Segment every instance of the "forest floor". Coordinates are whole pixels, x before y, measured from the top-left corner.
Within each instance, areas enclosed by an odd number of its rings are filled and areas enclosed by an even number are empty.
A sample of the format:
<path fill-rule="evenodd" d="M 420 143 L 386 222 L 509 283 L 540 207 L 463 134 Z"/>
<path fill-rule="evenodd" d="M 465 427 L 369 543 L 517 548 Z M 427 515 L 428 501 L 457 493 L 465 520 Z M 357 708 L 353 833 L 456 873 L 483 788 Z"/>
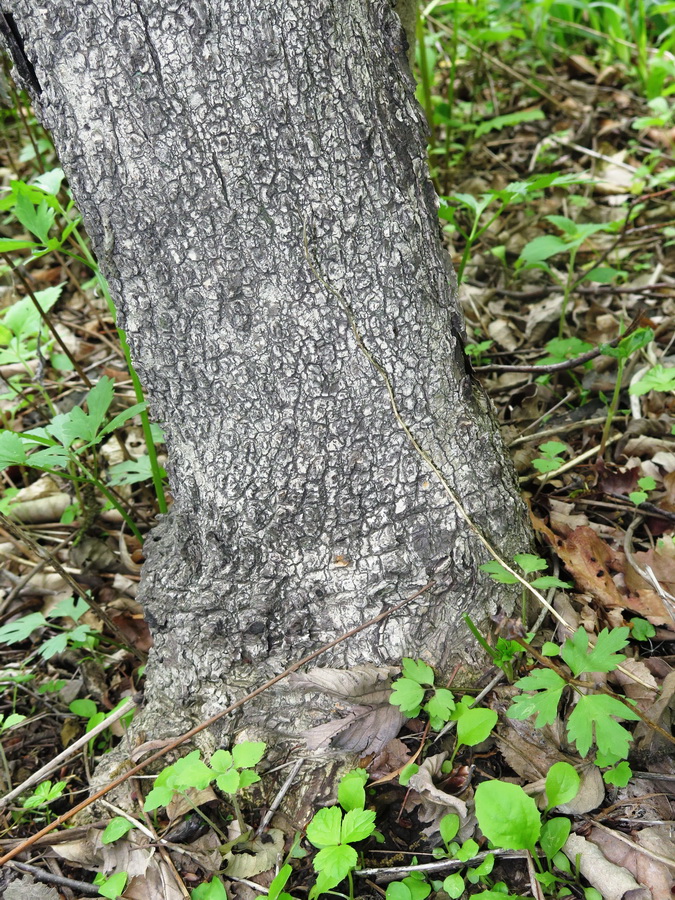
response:
<path fill-rule="evenodd" d="M 479 713 L 410 661 L 393 693 L 406 721 L 396 739 L 362 759 L 359 772 L 343 782 L 334 813 L 322 813 L 295 837 L 265 822 L 261 837 L 245 841 L 247 827 L 258 828 L 271 801 L 251 774 L 263 751 L 249 744 L 241 757 L 165 771 L 165 803 L 130 814 L 99 803 L 96 822 L 48 833 L 1 869 L 0 893 L 7 897 L 223 898 L 234 897 L 304 898 L 315 886 L 343 897 L 386 895 L 387 900 L 424 900 L 428 895 L 502 897 L 668 898 L 675 884 L 675 760 L 672 718 L 675 713 L 675 191 L 675 59 L 665 44 L 668 4 L 653 6 L 651 19 L 625 5 L 583 15 L 561 4 L 577 25 L 553 17 L 535 27 L 540 4 L 526 5 L 517 25 L 492 2 L 471 5 L 431 3 L 420 25 L 419 96 L 430 124 L 430 165 L 440 200 L 440 221 L 458 277 L 472 366 L 494 403 L 534 526 L 538 553 L 516 560 L 546 601 L 531 632 L 507 622 L 488 642 Z M 137 597 L 143 536 L 170 500 L 165 483 L 160 429 L 147 423 L 104 292 L 51 144 L 9 82 L 0 159 L 0 412 L 2 598 L 0 602 L 0 783 L 9 797 L 0 808 L 0 854 L 8 853 L 87 796 L 96 759 L 125 734 L 119 706 L 139 692 L 151 639 Z M 63 751 L 67 754 L 33 784 L 26 781 Z M 506 785 L 481 805 L 482 783 Z M 100 724 L 100 732 L 67 755 L 81 735 Z M 514 582 L 510 573 L 496 563 L 493 578 Z M 628 39 L 607 10 L 622 18 Z"/>

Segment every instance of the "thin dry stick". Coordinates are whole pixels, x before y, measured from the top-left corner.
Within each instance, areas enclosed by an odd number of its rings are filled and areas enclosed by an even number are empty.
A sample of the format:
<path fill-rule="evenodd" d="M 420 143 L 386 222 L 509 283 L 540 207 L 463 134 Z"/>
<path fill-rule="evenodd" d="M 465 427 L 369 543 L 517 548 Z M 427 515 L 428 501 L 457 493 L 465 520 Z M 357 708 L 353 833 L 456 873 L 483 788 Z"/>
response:
<path fill-rule="evenodd" d="M 280 788 L 270 807 L 264 815 L 256 831 L 254 836 L 257 837 L 263 832 L 271 820 L 275 812 L 280 805 L 284 797 L 290 788 L 294 780 L 305 761 L 304 757 L 300 757 L 294 764 L 290 773 Z"/>
<path fill-rule="evenodd" d="M 20 541 L 28 546 L 38 557 L 47 561 L 72 589 L 96 614 L 111 630 L 123 647 L 127 647 L 143 664 L 147 661 L 146 655 L 130 644 L 124 634 L 98 602 L 85 592 L 73 577 L 68 573 L 55 556 L 35 541 L 28 532 L 20 527 L 2 511 L 0 511 L 0 521 L 6 529 Z"/>
<path fill-rule="evenodd" d="M 108 727 L 135 708 L 137 700 L 130 697 L 125 704 L 69 746 L 63 751 L 30 776 L 23 782 L 0 799 L 0 810 L 26 790 L 44 779 L 91 740 Z"/>
<path fill-rule="evenodd" d="M 627 328 L 625 332 L 603 346 L 595 348 L 575 358 L 558 363 L 546 365 L 506 365 L 496 364 L 474 367 L 475 372 L 500 371 L 539 373 L 549 373 L 562 371 L 576 367 L 589 361 L 603 354 L 603 347 L 616 347 L 626 337 L 636 330 L 644 310 L 640 308 Z"/>
<path fill-rule="evenodd" d="M 43 310 L 38 301 L 27 280 L 13 262 L 7 254 L 3 253 L 1 255 L 14 274 L 18 277 L 28 295 L 38 311 L 41 318 L 63 351 L 66 355 L 84 384 L 89 388 L 93 386 L 90 380 L 79 364 L 75 359 L 53 324 L 48 314 Z"/>
<path fill-rule="evenodd" d="M 438 582 L 431 580 L 423 587 L 409 597 L 367 621 L 359 625 L 304 657 L 282 672 L 223 710 L 186 732 L 146 759 L 112 781 L 95 793 L 52 822 L 40 831 L 16 846 L 0 858 L 0 866 L 31 846 L 42 837 L 56 828 L 124 782 L 210 726 L 232 712 L 241 707 L 305 665 L 361 631 L 382 621 L 431 589 Z"/>

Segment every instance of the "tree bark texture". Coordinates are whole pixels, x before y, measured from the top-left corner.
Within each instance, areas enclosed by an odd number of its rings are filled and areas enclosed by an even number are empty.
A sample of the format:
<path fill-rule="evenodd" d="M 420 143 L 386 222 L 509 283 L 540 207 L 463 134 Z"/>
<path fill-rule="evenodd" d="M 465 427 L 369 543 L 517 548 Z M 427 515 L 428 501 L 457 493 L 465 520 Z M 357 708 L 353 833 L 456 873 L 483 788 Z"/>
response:
<path fill-rule="evenodd" d="M 392 663 L 405 655 L 422 656 L 445 671 L 474 652 L 461 615 L 467 610 L 480 620 L 514 598 L 477 571 L 487 554 L 459 516 L 439 479 L 406 435 L 403 422 L 457 493 L 472 519 L 507 557 L 529 546 L 526 518 L 489 404 L 472 377 L 463 350 L 455 283 L 442 243 L 425 155 L 425 126 L 414 95 L 402 25 L 386 0 L 3 0 L 23 48 L 27 81 L 40 119 L 50 131 L 110 286 L 155 418 L 166 431 L 174 506 L 148 540 L 141 595 L 155 641 L 149 666 L 145 730 L 155 735 L 181 730 L 188 719 L 213 712 L 304 654 L 434 580 L 436 586 L 393 618 L 339 646 L 323 664 Z M 290 733 L 314 715 L 309 699 L 276 691 L 246 711 L 247 721 Z"/>

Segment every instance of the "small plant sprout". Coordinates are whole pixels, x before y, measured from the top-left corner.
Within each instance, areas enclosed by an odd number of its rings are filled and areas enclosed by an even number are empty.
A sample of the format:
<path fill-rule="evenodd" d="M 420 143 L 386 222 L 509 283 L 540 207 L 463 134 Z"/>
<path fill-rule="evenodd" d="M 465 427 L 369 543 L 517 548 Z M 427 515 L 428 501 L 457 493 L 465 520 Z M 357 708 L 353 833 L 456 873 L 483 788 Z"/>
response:
<path fill-rule="evenodd" d="M 38 810 L 45 813 L 48 820 L 50 817 L 50 813 L 48 807 L 55 801 L 61 797 L 66 786 L 66 781 L 60 781 L 53 783 L 48 779 L 38 785 L 34 792 L 22 801 L 22 807 L 27 810 Z"/>
<path fill-rule="evenodd" d="M 594 742 L 605 760 L 605 765 L 610 765 L 627 757 L 631 735 L 616 719 L 638 720 L 639 716 L 628 704 L 605 694 L 587 694 L 581 692 L 567 722 L 567 731 L 570 741 L 574 741 L 581 756 L 585 758 Z M 625 655 L 616 652 L 627 645 L 629 629 L 624 627 L 610 631 L 603 629 L 597 637 L 595 648 L 589 649 L 587 632 L 581 626 L 560 650 L 560 656 L 569 667 L 575 679 L 584 673 L 612 671 L 625 660 Z M 509 718 L 524 719 L 536 714 L 535 727 L 540 728 L 555 721 L 562 693 L 568 682 L 555 670 L 536 668 L 529 675 L 516 682 L 516 686 L 526 692 L 516 697 L 507 713 Z M 555 645 L 545 653 L 551 656 Z"/>
<path fill-rule="evenodd" d="M 126 887 L 129 875 L 125 872 L 118 872 L 107 878 L 103 873 L 99 872 L 94 879 L 94 884 L 99 888 L 99 895 L 113 900 L 117 900 L 122 894 Z"/>
<path fill-rule="evenodd" d="M 415 871 L 410 874 L 400 881 L 391 882 L 387 887 L 385 896 L 387 900 L 425 900 L 431 892 L 431 886 L 427 881 L 424 873 Z"/>
<path fill-rule="evenodd" d="M 503 584 L 517 584 L 519 580 L 500 563 L 495 560 L 492 560 L 478 567 L 496 581 Z M 514 555 L 514 561 L 526 575 L 546 569 L 548 565 L 545 560 L 533 554 L 523 553 Z M 555 576 L 543 575 L 530 582 L 532 586 L 540 590 L 546 590 L 552 587 L 572 588 L 570 582 L 565 582 Z"/>
<path fill-rule="evenodd" d="M 48 627 L 54 629 L 57 633 L 41 643 L 37 651 L 42 658 L 47 660 L 62 652 L 68 647 L 79 648 L 83 647 L 94 648 L 99 640 L 98 632 L 83 624 L 70 628 L 57 626 L 50 620 L 57 618 L 71 618 L 77 623 L 90 607 L 84 599 L 70 597 L 61 601 L 45 615 L 41 613 L 29 613 L 0 627 L 0 642 L 7 644 L 17 643 L 25 640 L 40 628 Z"/>
<path fill-rule="evenodd" d="M 112 819 L 105 828 L 101 837 L 101 842 L 104 844 L 112 843 L 122 838 L 131 830 L 135 827 L 133 823 L 127 819 L 121 816 L 117 816 Z"/>
<path fill-rule="evenodd" d="M 434 687 L 435 674 L 432 668 L 421 660 L 416 661 L 405 657 L 402 662 L 403 676 L 394 682 L 390 702 L 401 709 L 402 713 L 409 718 L 414 718 L 424 711 L 429 715 L 431 729 L 438 730 L 450 719 L 455 703 L 452 692 L 444 688 Z"/>
<path fill-rule="evenodd" d="M 654 478 L 650 476 L 645 476 L 638 479 L 638 485 L 641 490 L 631 492 L 629 495 L 630 500 L 637 506 L 647 501 L 649 496 L 648 492 L 654 490 L 656 487 L 656 482 Z"/>
<path fill-rule="evenodd" d="M 636 382 L 630 386 L 629 391 L 630 395 L 642 395 L 650 391 L 671 392 L 675 390 L 675 367 L 665 367 L 662 365 L 656 365 L 649 370 Z"/>
<path fill-rule="evenodd" d="M 191 896 L 192 900 L 228 900 L 226 890 L 222 882 L 218 877 L 214 876 L 210 881 L 203 883 L 191 892 Z M 272 886 L 270 886 L 269 895 L 272 898 Z"/>
<path fill-rule="evenodd" d="M 560 454 L 568 450 L 567 445 L 559 441 L 548 441 L 538 447 L 541 452 L 541 457 L 535 458 L 532 462 L 533 467 L 539 472 L 543 474 L 547 474 L 555 471 L 563 465 L 564 461 Z"/>
<path fill-rule="evenodd" d="M 352 845 L 370 836 L 375 828 L 375 811 L 354 808 L 344 812 L 338 805 L 318 810 L 308 825 L 306 833 L 307 839 L 320 851 L 313 859 L 313 866 L 317 874 L 317 880 L 309 895 L 311 899 L 329 891 L 346 878 L 349 884 L 349 897 L 353 900 L 354 894 L 352 873 L 358 862 L 357 852 Z"/>
<path fill-rule="evenodd" d="M 651 623 L 644 619 L 639 617 L 637 617 L 630 620 L 631 636 L 633 639 L 640 641 L 648 640 L 656 634 L 656 629 Z"/>

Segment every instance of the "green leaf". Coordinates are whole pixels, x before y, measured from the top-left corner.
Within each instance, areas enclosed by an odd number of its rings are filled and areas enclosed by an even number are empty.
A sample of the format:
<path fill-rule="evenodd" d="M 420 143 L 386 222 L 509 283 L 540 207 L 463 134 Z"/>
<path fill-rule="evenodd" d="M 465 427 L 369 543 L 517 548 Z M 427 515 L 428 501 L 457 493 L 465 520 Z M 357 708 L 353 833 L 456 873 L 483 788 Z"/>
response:
<path fill-rule="evenodd" d="M 465 887 L 464 880 L 459 873 L 454 873 L 446 877 L 443 882 L 443 890 L 454 900 L 461 897 L 464 892 Z"/>
<path fill-rule="evenodd" d="M 116 900 L 123 892 L 127 882 L 128 876 L 126 872 L 120 872 L 114 874 L 99 886 L 99 894 L 104 897 L 109 898 L 109 900 Z"/>
<path fill-rule="evenodd" d="M 411 777 L 419 771 L 419 766 L 415 763 L 408 763 L 403 769 L 399 777 L 399 784 L 403 786 L 407 786 Z"/>
<path fill-rule="evenodd" d="M 266 748 L 265 742 L 254 742 L 246 741 L 235 745 L 232 749 L 233 764 L 238 768 L 251 768 L 255 766 L 260 762 L 264 755 Z"/>
<path fill-rule="evenodd" d="M 577 795 L 580 784 L 580 778 L 575 768 L 568 763 L 562 761 L 552 765 L 546 777 L 547 811 L 555 807 L 568 802 Z"/>
<path fill-rule="evenodd" d="M 412 895 L 410 889 L 401 880 L 396 882 L 391 882 L 387 887 L 385 894 L 386 900 L 412 900 Z"/>
<path fill-rule="evenodd" d="M 114 383 L 113 379 L 104 375 L 88 393 L 86 399 L 88 410 L 88 415 L 92 436 L 91 440 L 101 426 L 104 420 L 113 398 L 114 392 Z"/>
<path fill-rule="evenodd" d="M 170 787 L 161 786 L 159 787 L 154 787 L 148 794 L 145 800 L 143 808 L 145 812 L 150 812 L 162 806 L 167 806 L 171 801 L 175 793 L 174 789 Z"/>
<path fill-rule="evenodd" d="M 374 829 L 375 815 L 375 811 L 371 810 L 357 809 L 352 809 L 345 813 L 342 823 L 341 834 L 341 843 L 353 843 L 363 840 L 372 834 Z"/>
<path fill-rule="evenodd" d="M 528 574 L 532 572 L 542 570 L 547 568 L 547 564 L 545 560 L 533 554 L 527 553 L 519 553 L 514 556 L 514 561 L 522 568 L 524 572 Z"/>
<path fill-rule="evenodd" d="M 239 788 L 242 789 L 260 781 L 260 776 L 254 771 L 250 769 L 243 769 L 239 774 Z"/>
<path fill-rule="evenodd" d="M 306 832 L 307 839 L 316 847 L 320 849 L 332 845 L 340 844 L 342 819 L 342 813 L 339 807 L 333 806 L 318 810 L 308 825 Z"/>
<path fill-rule="evenodd" d="M 661 365 L 656 365 L 646 373 L 642 377 L 639 381 L 631 385 L 629 389 L 629 394 L 634 395 L 642 395 L 652 390 L 664 392 L 669 392 L 675 390 L 675 367 L 665 367 Z"/>
<path fill-rule="evenodd" d="M 50 209 L 45 200 L 34 205 L 25 193 L 21 192 L 17 197 L 14 211 L 17 219 L 27 230 L 38 237 L 44 245 L 49 239 L 49 232 L 54 222 L 54 210 Z"/>
<path fill-rule="evenodd" d="M 646 620 L 639 617 L 637 617 L 630 620 L 631 630 L 631 636 L 635 639 L 639 641 L 647 640 L 656 634 L 656 630 L 654 626 Z"/>
<path fill-rule="evenodd" d="M 23 441 L 20 435 L 8 430 L 0 431 L 0 471 L 11 465 L 18 465 L 25 464 L 27 458 Z"/>
<path fill-rule="evenodd" d="M 459 831 L 460 821 L 458 815 L 454 814 L 447 814 L 440 820 L 439 829 L 441 837 L 446 846 L 453 840 Z"/>
<path fill-rule="evenodd" d="M 550 669 L 536 669 L 529 675 L 516 682 L 516 686 L 523 691 L 536 691 L 536 694 L 522 694 L 516 697 L 507 713 L 507 717 L 521 720 L 537 714 L 535 727 L 540 728 L 555 721 L 559 702 L 566 683 L 562 677 Z"/>
<path fill-rule="evenodd" d="M 42 323 L 40 315 L 31 298 L 27 295 L 7 309 L 3 319 L 3 324 L 11 330 L 16 337 L 24 338 L 37 334 L 41 327 Z M 63 284 L 47 288 L 33 294 L 43 312 L 48 312 L 58 300 L 63 288 Z"/>
<path fill-rule="evenodd" d="M 518 583 L 518 579 L 513 575 L 500 563 L 495 560 L 491 560 L 486 563 L 480 565 L 478 570 L 485 572 L 490 575 L 491 578 L 501 584 L 513 584 Z"/>
<path fill-rule="evenodd" d="M 364 769 L 357 769 L 348 773 L 342 778 L 338 787 L 338 802 L 346 812 L 353 809 L 364 809 L 366 798 L 364 787 L 368 779 L 368 772 Z"/>
<path fill-rule="evenodd" d="M 538 120 L 542 120 L 546 118 L 541 109 L 536 108 L 534 109 L 526 109 L 511 113 L 498 116 L 486 121 L 479 123 L 475 132 L 475 137 L 477 138 L 493 130 L 500 130 L 505 127 L 519 125 L 528 122 Z"/>
<path fill-rule="evenodd" d="M 628 762 L 624 760 L 615 767 L 603 773 L 603 779 L 607 784 L 611 784 L 618 787 L 626 787 L 632 776 L 632 770 Z"/>
<path fill-rule="evenodd" d="M 220 790 L 225 793 L 232 794 L 236 793 L 240 787 L 240 774 L 235 768 L 231 768 L 230 770 L 216 777 L 216 784 Z"/>
<path fill-rule="evenodd" d="M 145 454 L 133 460 L 127 460 L 110 466 L 107 472 L 107 483 L 113 486 L 124 485 L 130 485 L 149 480 L 153 477 L 153 473 L 149 456 Z M 160 474 L 162 478 L 166 478 L 166 471 L 160 466 Z"/>
<path fill-rule="evenodd" d="M 133 823 L 121 816 L 117 816 L 110 821 L 106 827 L 101 837 L 101 842 L 104 844 L 112 843 L 122 837 L 135 827 Z"/>
<path fill-rule="evenodd" d="M 322 873 L 325 879 L 329 880 L 332 887 L 340 883 L 357 864 L 358 858 L 356 850 L 348 844 L 342 845 L 331 845 L 324 848 L 314 857 L 313 864 L 315 871 Z"/>
<path fill-rule="evenodd" d="M 10 713 L 6 718 L 0 714 L 0 734 L 4 732 L 26 720 L 27 716 L 17 713 Z"/>
<path fill-rule="evenodd" d="M 568 588 L 572 588 L 574 584 L 562 580 L 554 576 L 545 575 L 539 577 L 531 582 L 531 586 L 541 590 L 545 590 L 553 587 Z"/>
<path fill-rule="evenodd" d="M 621 339 L 616 347 L 612 347 L 608 344 L 602 344 L 599 348 L 604 355 L 614 358 L 622 359 L 626 359 L 635 352 L 641 349 L 650 343 L 654 338 L 654 331 L 650 328 L 641 328 Z"/>
<path fill-rule="evenodd" d="M 205 882 L 198 886 L 191 894 L 192 900 L 227 900 L 227 895 L 226 890 L 220 879 L 215 876 L 209 882 Z M 272 891 L 272 887 L 286 867 L 290 870 L 291 866 L 284 866 L 272 883 L 270 887 L 270 896 Z M 278 893 L 271 898 L 271 900 L 276 900 Z"/>
<path fill-rule="evenodd" d="M 557 441 L 549 441 L 539 445 L 539 449 L 547 458 L 553 458 L 568 450 L 567 445 Z"/>
<path fill-rule="evenodd" d="M 267 900 L 277 900 L 286 884 L 292 872 L 292 868 L 290 864 L 287 863 L 282 866 L 270 885 L 268 891 Z"/>
<path fill-rule="evenodd" d="M 585 672 L 610 672 L 626 659 L 624 654 L 614 652 L 628 645 L 629 628 L 623 627 L 610 630 L 604 628 L 597 637 L 595 648 L 589 651 L 588 646 L 589 641 L 588 634 L 583 627 L 579 627 L 572 637 L 567 639 L 561 650 L 561 655 L 576 677 Z"/>
<path fill-rule="evenodd" d="M 390 697 L 390 703 L 399 707 L 406 716 L 412 718 L 418 715 L 420 711 L 420 705 L 424 697 L 424 688 L 418 683 L 408 678 L 399 678 L 393 684 L 392 693 Z"/>
<path fill-rule="evenodd" d="M 44 616 L 40 613 L 32 613 L 27 615 L 6 624 L 0 627 L 0 643 L 11 644 L 25 640 L 38 628 L 48 624 Z"/>
<path fill-rule="evenodd" d="M 69 710 L 75 715 L 89 719 L 98 711 L 96 704 L 92 699 L 75 699 L 69 705 Z"/>
<path fill-rule="evenodd" d="M 47 660 L 65 651 L 69 642 L 69 634 L 66 632 L 59 632 L 42 642 L 38 650 L 39 655 L 44 659 Z"/>
<path fill-rule="evenodd" d="M 72 596 L 62 600 L 51 609 L 47 614 L 47 618 L 69 617 L 76 621 L 88 611 L 89 605 L 82 597 L 75 598 Z"/>
<path fill-rule="evenodd" d="M 17 250 L 30 248 L 39 247 L 40 245 L 32 241 L 13 239 L 0 239 L 0 253 L 12 253 Z"/>
<path fill-rule="evenodd" d="M 214 771 L 220 773 L 224 773 L 231 769 L 233 764 L 233 757 L 230 752 L 223 749 L 218 749 L 211 755 L 210 764 Z"/>
<path fill-rule="evenodd" d="M 603 896 L 600 891 L 592 887 L 583 887 L 585 900 L 603 900 Z"/>
<path fill-rule="evenodd" d="M 618 277 L 626 275 L 626 272 L 607 266 L 593 268 L 584 274 L 583 281 L 593 281 L 598 283 L 607 284 L 612 282 Z"/>
<path fill-rule="evenodd" d="M 464 862 L 476 856 L 480 848 L 476 841 L 472 839 L 467 839 L 455 853 L 457 859 Z"/>
<path fill-rule="evenodd" d="M 143 402 L 135 404 L 118 414 L 100 431 L 99 436 L 100 438 L 114 431 L 123 425 L 131 418 L 147 409 L 147 402 Z"/>
<path fill-rule="evenodd" d="M 629 744 L 632 739 L 631 734 L 612 717 L 639 721 L 639 716 L 615 698 L 602 694 L 581 696 L 570 716 L 567 725 L 569 739 L 575 742 L 579 753 L 583 758 L 587 755 L 593 740 L 593 726 L 595 726 L 595 736 L 596 744 L 601 753 L 614 753 L 624 757 L 628 755 Z"/>
<path fill-rule="evenodd" d="M 532 464 L 535 469 L 541 473 L 544 474 L 555 471 L 560 468 L 563 463 L 562 459 L 556 457 L 552 459 L 546 458 L 537 458 L 532 460 Z"/>
<path fill-rule="evenodd" d="M 450 718 L 451 713 L 455 707 L 454 696 L 451 691 L 443 688 L 438 688 L 434 693 L 430 700 L 425 704 L 424 709 L 433 720 L 438 720 L 442 723 L 447 722 Z"/>
<path fill-rule="evenodd" d="M 433 686 L 435 677 L 433 669 L 421 660 L 416 661 L 409 658 L 404 658 L 402 662 L 402 670 L 405 677 L 421 685 Z"/>
<path fill-rule="evenodd" d="M 569 244 L 554 235 L 543 235 L 534 239 L 525 245 L 517 262 L 522 264 L 529 265 L 546 260 L 555 255 L 567 252 L 569 248 Z"/>
<path fill-rule="evenodd" d="M 521 787 L 509 783 L 497 781 L 486 781 L 478 785 L 475 795 L 475 811 L 481 831 L 494 846 L 503 849 L 533 849 L 539 837 L 541 829 L 541 819 L 534 800 L 525 793 Z"/>
<path fill-rule="evenodd" d="M 457 721 L 457 740 L 459 745 L 474 746 L 486 740 L 496 724 L 498 717 L 495 711 L 481 707 L 468 709 Z"/>

